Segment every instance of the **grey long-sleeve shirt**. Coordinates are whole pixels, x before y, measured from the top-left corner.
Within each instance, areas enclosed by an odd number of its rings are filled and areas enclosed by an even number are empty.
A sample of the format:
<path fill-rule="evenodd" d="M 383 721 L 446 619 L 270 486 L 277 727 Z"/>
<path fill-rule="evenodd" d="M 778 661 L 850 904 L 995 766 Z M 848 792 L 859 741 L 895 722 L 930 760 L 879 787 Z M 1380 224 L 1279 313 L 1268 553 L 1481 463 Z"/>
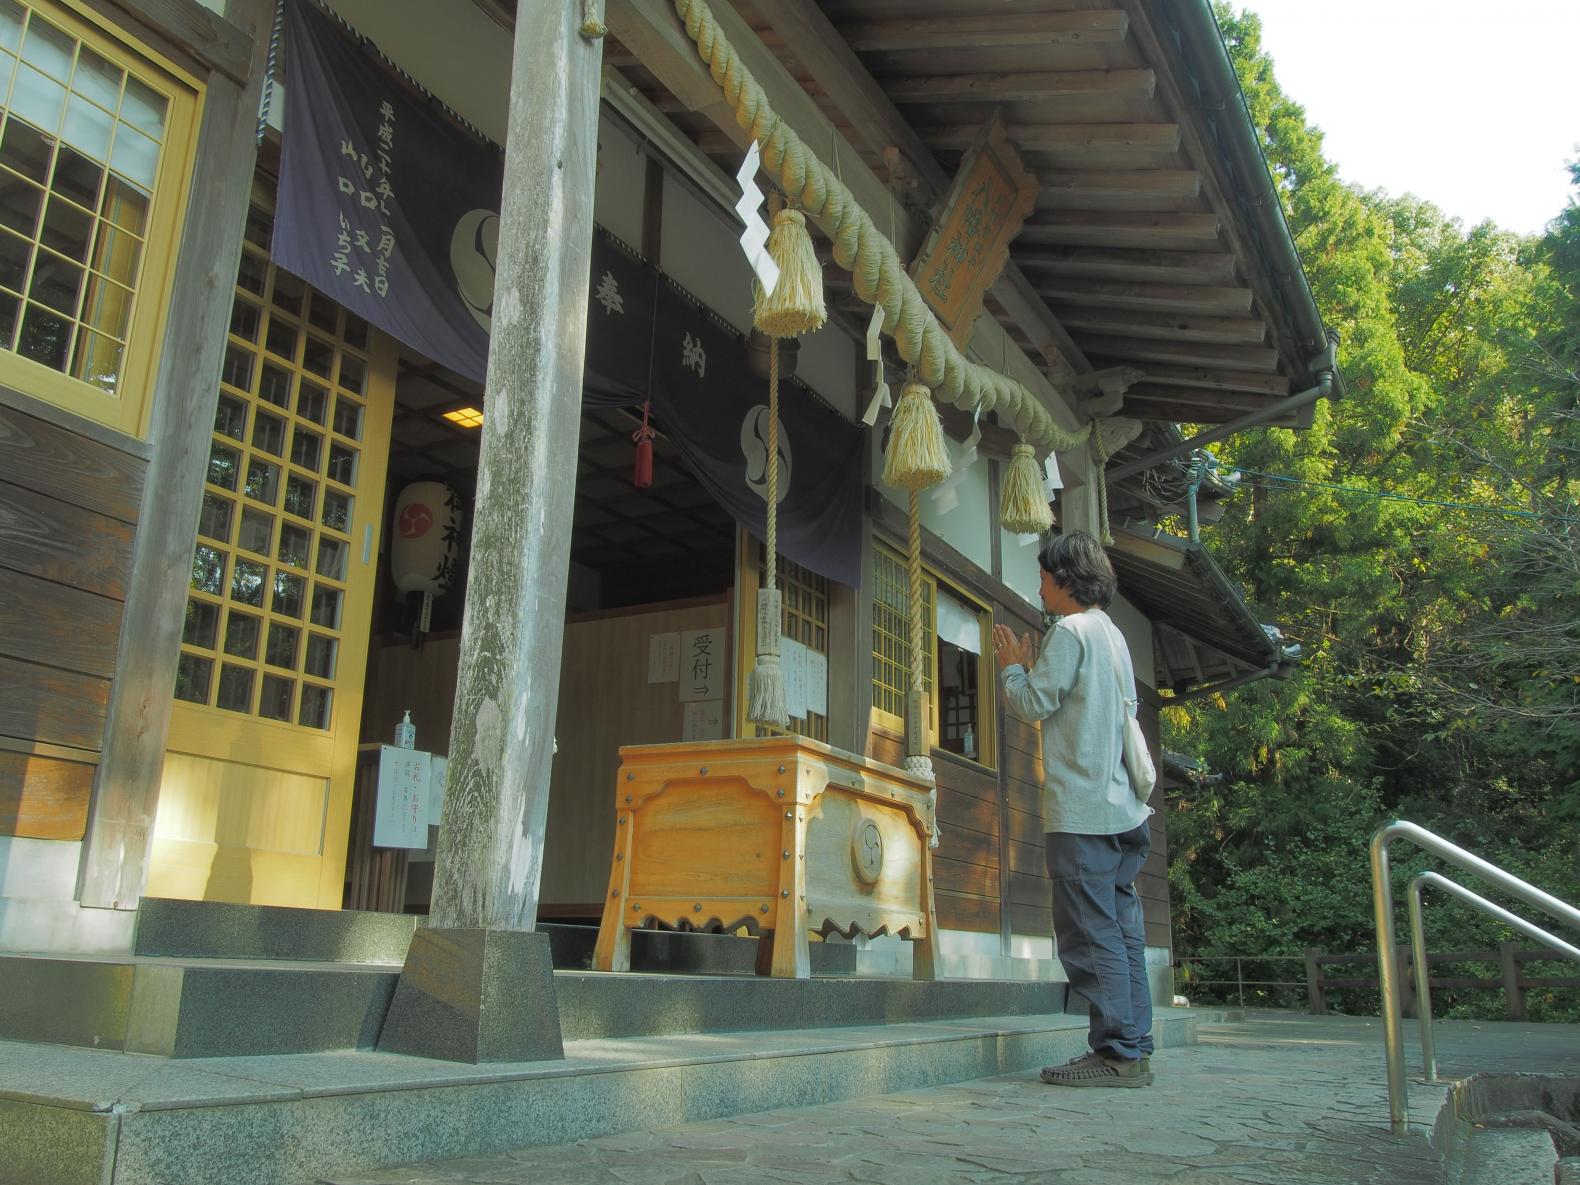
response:
<path fill-rule="evenodd" d="M 1002 668 L 1001 681 L 1010 711 L 1029 724 L 1041 723 L 1044 779 L 1042 800 L 1045 831 L 1097 835 L 1121 834 L 1140 825 L 1151 811 L 1132 792 L 1123 762 L 1123 725 L 1127 698 L 1135 698 L 1133 671 L 1125 641 L 1102 610 L 1095 607 L 1061 618 L 1046 635 L 1040 654 L 1029 672 L 1017 663 Z M 1114 676 L 1114 657 L 1118 657 L 1120 680 Z M 1103 631 L 1109 631 L 1114 646 L 1111 651 Z"/>

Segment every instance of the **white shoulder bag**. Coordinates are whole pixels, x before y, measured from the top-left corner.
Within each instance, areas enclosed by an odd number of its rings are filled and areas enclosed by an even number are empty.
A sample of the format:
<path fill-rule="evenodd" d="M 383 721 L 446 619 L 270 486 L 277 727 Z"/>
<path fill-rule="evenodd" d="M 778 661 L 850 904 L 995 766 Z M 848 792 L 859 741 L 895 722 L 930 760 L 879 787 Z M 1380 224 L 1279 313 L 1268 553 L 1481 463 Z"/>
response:
<path fill-rule="evenodd" d="M 1110 650 L 1116 680 L 1124 706 L 1125 724 L 1123 732 L 1123 757 L 1132 790 L 1138 800 L 1144 803 L 1148 800 L 1156 783 L 1156 770 L 1139 721 L 1136 716 L 1139 700 L 1126 696 L 1118 655 L 1113 639 L 1113 631 L 1105 621 L 1101 627 Z"/>

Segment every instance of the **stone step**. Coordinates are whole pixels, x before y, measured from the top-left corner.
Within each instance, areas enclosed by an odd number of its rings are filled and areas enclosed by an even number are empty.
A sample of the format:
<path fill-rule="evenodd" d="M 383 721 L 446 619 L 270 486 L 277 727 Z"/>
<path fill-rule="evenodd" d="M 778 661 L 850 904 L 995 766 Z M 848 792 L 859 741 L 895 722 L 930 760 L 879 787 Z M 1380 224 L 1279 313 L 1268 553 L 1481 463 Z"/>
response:
<path fill-rule="evenodd" d="M 393 965 L 273 960 L 0 956 L 0 1038 L 187 1058 L 297 1053 L 375 1047 L 400 971 Z M 743 976 L 712 976 L 556 971 L 555 992 L 565 1041 L 721 1032 L 1059 1012 L 1066 1001 L 1066 985 L 1054 983 L 948 980 L 935 982 L 831 977 L 799 981 Z"/>
<path fill-rule="evenodd" d="M 1085 1049 L 1085 1021 L 1064 1014 L 907 1022 L 831 1028 L 567 1041 L 565 1061 L 469 1067 L 392 1055 L 350 1052 L 184 1061 L 48 1046 L 0 1043 L 0 1130 L 6 1134 L 0 1182 L 57 1185 L 295 1185 L 329 1176 L 416 1162 L 483 1154 L 791 1106 L 812 1105 L 1032 1069 L 1073 1056 Z M 1198 1014 L 1160 1008 L 1153 1031 L 1160 1048 L 1195 1043 Z"/>
<path fill-rule="evenodd" d="M 168 899 L 144 898 L 138 910 L 133 949 L 135 955 L 205 960 L 224 959 L 311 961 L 358 964 L 402 964 L 414 930 L 423 919 L 413 915 L 307 909 Z M 721 934 L 641 930 L 632 934 L 632 970 L 713 974 L 749 974 L 754 971 L 757 938 Z M 597 925 L 542 924 L 539 928 L 550 935 L 555 967 L 588 969 L 597 935 Z M 856 971 L 856 948 L 846 944 L 814 943 L 811 948 L 813 974 L 850 974 Z"/>

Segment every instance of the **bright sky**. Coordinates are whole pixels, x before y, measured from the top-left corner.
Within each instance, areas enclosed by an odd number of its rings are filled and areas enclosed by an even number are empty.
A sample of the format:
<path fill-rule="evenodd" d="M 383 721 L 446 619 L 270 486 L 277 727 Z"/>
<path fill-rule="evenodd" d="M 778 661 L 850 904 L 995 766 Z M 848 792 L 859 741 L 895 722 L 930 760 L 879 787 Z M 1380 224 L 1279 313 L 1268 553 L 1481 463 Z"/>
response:
<path fill-rule="evenodd" d="M 1489 217 L 1505 229 L 1536 234 L 1563 208 L 1571 193 L 1566 162 L 1580 157 L 1580 98 L 1576 87 L 1580 42 L 1580 0 L 1309 0 L 1230 0 L 1262 16 L 1265 44 L 1284 92 L 1306 109 L 1308 121 L 1325 132 L 1325 151 L 1348 183 L 1423 197 L 1470 227 Z"/>

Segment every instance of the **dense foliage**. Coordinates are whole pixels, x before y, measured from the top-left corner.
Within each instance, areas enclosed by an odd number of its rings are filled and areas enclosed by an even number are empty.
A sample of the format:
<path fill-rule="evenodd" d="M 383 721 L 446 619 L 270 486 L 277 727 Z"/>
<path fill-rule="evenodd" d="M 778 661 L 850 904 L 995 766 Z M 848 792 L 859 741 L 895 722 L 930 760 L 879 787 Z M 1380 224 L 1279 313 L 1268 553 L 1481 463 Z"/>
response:
<path fill-rule="evenodd" d="M 1348 398 L 1319 405 L 1312 430 L 1246 432 L 1219 449 L 1220 464 L 1244 469 L 1245 489 L 1206 541 L 1255 606 L 1306 651 L 1301 674 L 1165 710 L 1165 747 L 1197 759 L 1223 779 L 1179 792 L 1170 805 L 1171 874 L 1178 951 L 1191 954 L 1292 955 L 1307 947 L 1350 952 L 1372 950 L 1365 844 L 1378 823 L 1406 817 L 1454 839 L 1570 901 L 1580 900 L 1580 414 L 1580 208 L 1572 199 L 1543 237 L 1525 240 L 1487 223 L 1467 230 L 1422 199 L 1358 191 L 1342 183 L 1302 109 L 1278 88 L 1255 15 L 1220 10 L 1219 18 L 1320 308 L 1340 334 Z M 1430 943 L 1438 950 L 1486 949 L 1511 935 L 1461 906 L 1433 900 L 1426 911 Z M 1572 1014 L 1580 993 L 1531 999 L 1533 1014 Z M 1395 848 L 1400 884 L 1429 862 L 1402 845 Z M 1464 1010 L 1500 1010 L 1501 994 L 1448 1002 Z"/>

